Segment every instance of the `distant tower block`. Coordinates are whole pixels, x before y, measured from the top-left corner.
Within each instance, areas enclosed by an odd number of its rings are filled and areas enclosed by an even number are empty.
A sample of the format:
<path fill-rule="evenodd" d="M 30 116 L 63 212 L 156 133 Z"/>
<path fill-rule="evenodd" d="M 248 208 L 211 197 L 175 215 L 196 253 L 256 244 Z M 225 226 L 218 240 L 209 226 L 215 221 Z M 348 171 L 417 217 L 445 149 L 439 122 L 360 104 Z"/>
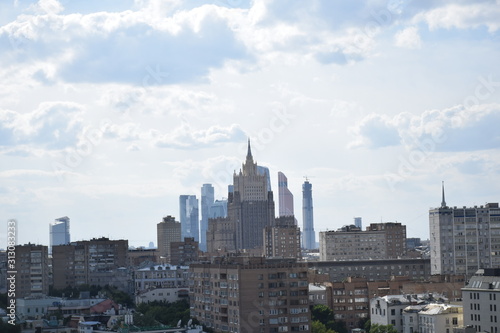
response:
<path fill-rule="evenodd" d="M 312 187 L 312 185 L 307 178 L 302 187 L 303 191 L 303 247 L 306 249 L 316 249 L 315 233 L 314 229 L 313 212 Z"/>
<path fill-rule="evenodd" d="M 278 172 L 278 179 L 279 201 L 279 217 L 286 216 L 293 216 L 294 214 L 293 195 L 288 188 L 287 178 L 282 172 Z"/>
<path fill-rule="evenodd" d="M 354 225 L 359 228 L 362 229 L 362 217 L 354 217 Z"/>

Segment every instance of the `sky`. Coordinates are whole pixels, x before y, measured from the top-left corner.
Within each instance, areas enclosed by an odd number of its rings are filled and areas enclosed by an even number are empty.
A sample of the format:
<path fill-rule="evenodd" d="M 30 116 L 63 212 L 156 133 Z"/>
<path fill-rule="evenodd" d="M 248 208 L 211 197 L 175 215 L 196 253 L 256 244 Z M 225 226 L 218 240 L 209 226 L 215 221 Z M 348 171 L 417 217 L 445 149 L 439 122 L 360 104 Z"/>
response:
<path fill-rule="evenodd" d="M 247 139 L 251 140 L 254 161 L 269 168 L 277 206 L 277 172 L 282 171 L 288 178 L 288 187 L 294 195 L 295 215 L 302 226 L 302 185 L 306 178 L 312 183 L 315 231 L 336 230 L 360 215 L 364 227 L 371 223 L 398 221 L 407 226 L 407 237 L 429 238 L 428 210 L 441 204 L 441 186 L 444 181 L 448 206 L 471 206 L 500 201 L 500 1 L 462 0 L 449 1 L 383 0 L 352 1 L 322 0 L 298 1 L 276 0 L 39 0 L 1 1 L 0 7 L 0 214 L 5 226 L 0 234 L 0 248 L 6 248 L 7 220 L 17 219 L 17 242 L 49 245 L 49 224 L 59 217 L 69 216 L 72 241 L 101 237 L 128 239 L 131 246 L 145 246 L 156 241 L 156 225 L 165 215 L 179 216 L 179 194 L 200 195 L 201 184 L 212 183 L 216 199 L 227 198 L 227 186 L 245 158 Z"/>

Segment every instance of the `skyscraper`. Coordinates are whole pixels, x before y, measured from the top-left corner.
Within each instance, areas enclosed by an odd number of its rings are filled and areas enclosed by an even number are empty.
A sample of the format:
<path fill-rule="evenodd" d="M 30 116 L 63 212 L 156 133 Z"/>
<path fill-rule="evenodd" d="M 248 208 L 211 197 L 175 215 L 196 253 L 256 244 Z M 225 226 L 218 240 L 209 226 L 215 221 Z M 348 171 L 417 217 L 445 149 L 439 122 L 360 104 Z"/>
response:
<path fill-rule="evenodd" d="M 56 245 L 64 245 L 70 243 L 70 221 L 69 217 L 65 216 L 64 217 L 58 218 L 51 224 L 49 225 L 50 235 L 50 252 L 52 251 L 52 247 Z"/>
<path fill-rule="evenodd" d="M 316 247 L 314 226 L 313 215 L 312 187 L 312 184 L 306 179 L 302 187 L 303 191 L 303 247 L 306 249 L 315 249 Z"/>
<path fill-rule="evenodd" d="M 181 242 L 181 223 L 176 221 L 174 217 L 170 216 L 163 217 L 163 221 L 157 224 L 157 240 L 159 255 L 162 262 L 169 262 L 170 258 L 170 243 L 175 242 Z"/>
<path fill-rule="evenodd" d="M 207 246 L 209 251 L 215 251 L 223 249 L 230 252 L 245 250 L 256 249 L 261 251 L 263 244 L 263 232 L 265 227 L 274 224 L 274 203 L 272 191 L 268 191 L 269 186 L 267 174 L 258 172 L 257 163 L 254 162 L 249 140 L 246 160 L 239 172 L 233 174 L 233 191 L 228 193 L 228 217 L 215 219 L 209 221 L 209 231 L 207 237 Z"/>
<path fill-rule="evenodd" d="M 211 211 L 211 207 L 214 202 L 214 187 L 210 184 L 203 184 L 201 188 L 201 210 L 200 231 L 201 229 L 200 235 L 200 239 L 199 246 L 200 250 L 205 251 L 207 250 L 206 235 L 208 228 L 208 220 L 211 216 L 210 211 Z"/>
<path fill-rule="evenodd" d="M 489 203 L 485 205 L 470 207 L 448 207 L 445 200 L 443 184 L 441 207 L 429 210 L 430 243 L 431 255 L 431 274 L 463 274 L 470 277 L 479 269 L 500 267 L 500 222 L 500 209 L 498 203 Z"/>
<path fill-rule="evenodd" d="M 198 200 L 195 195 L 180 195 L 179 198 L 180 220 L 181 226 L 181 238 L 190 237 L 194 238 L 198 243 L 199 239 L 199 215 Z"/>
<path fill-rule="evenodd" d="M 359 228 L 362 229 L 362 218 L 360 217 L 354 217 L 354 225 Z"/>
<path fill-rule="evenodd" d="M 279 217 L 286 216 L 290 216 L 294 215 L 294 210 L 293 195 L 288 188 L 288 183 L 287 178 L 282 172 L 278 172 L 278 179 L 279 201 Z"/>

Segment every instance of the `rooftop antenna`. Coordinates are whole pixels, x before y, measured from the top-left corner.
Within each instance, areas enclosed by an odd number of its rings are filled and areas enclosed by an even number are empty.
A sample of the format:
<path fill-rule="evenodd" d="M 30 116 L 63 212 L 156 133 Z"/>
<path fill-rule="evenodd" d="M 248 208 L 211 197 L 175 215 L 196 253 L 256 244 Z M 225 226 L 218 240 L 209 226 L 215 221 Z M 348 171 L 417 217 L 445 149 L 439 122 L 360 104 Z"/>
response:
<path fill-rule="evenodd" d="M 445 194 L 444 185 L 444 181 L 442 181 L 442 197 L 441 208 L 445 208 L 446 207 Z"/>

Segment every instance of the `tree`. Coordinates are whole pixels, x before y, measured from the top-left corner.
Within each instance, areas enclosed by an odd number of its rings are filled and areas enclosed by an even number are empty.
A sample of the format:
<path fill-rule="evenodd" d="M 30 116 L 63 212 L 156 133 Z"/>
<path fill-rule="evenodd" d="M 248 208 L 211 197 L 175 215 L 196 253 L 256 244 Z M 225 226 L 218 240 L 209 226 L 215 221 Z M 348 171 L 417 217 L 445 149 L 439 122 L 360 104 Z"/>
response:
<path fill-rule="evenodd" d="M 369 333 L 398 333 L 398 332 L 394 327 L 393 325 L 387 325 L 371 324 L 371 327 Z"/>
<path fill-rule="evenodd" d="M 312 322 L 311 328 L 312 328 L 311 332 L 314 333 L 337 333 L 337 332 L 331 329 L 327 328 L 324 324 L 317 320 L 313 321 Z"/>
<path fill-rule="evenodd" d="M 334 314 L 332 309 L 324 305 L 314 305 L 311 311 L 312 315 L 312 321 L 316 321 L 316 320 L 325 325 L 326 329 L 332 330 L 332 331 L 340 333 L 346 333 L 348 332 L 344 322 L 340 321 L 334 321 Z"/>

